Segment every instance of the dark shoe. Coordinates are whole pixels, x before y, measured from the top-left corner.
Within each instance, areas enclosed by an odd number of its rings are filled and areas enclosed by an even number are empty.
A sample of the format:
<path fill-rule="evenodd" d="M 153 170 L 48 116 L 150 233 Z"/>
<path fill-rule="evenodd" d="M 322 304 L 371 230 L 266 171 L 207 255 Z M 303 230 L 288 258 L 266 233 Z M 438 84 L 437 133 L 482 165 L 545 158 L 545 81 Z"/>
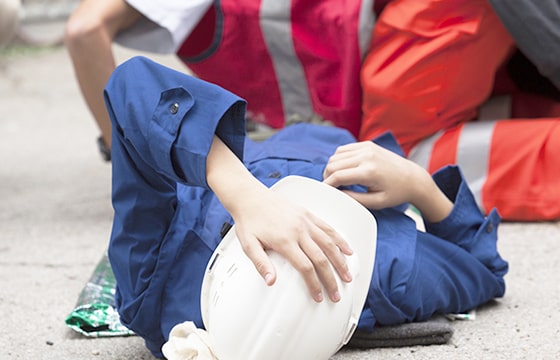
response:
<path fill-rule="evenodd" d="M 111 162 L 111 152 L 109 148 L 107 146 L 102 136 L 97 137 L 97 145 L 103 160 L 107 162 Z"/>

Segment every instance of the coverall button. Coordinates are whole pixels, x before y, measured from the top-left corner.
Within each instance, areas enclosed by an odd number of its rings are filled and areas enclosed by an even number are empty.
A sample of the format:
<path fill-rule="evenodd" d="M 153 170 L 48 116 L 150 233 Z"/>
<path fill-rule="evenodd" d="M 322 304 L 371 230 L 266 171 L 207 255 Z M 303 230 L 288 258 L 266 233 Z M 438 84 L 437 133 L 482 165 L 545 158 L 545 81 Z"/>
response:
<path fill-rule="evenodd" d="M 169 110 L 171 114 L 175 114 L 177 113 L 179 108 L 179 104 L 178 103 L 174 103 L 170 106 Z"/>
<path fill-rule="evenodd" d="M 489 233 L 491 233 L 494 229 L 494 225 L 491 223 L 489 223 L 486 228 L 486 232 Z"/>
<path fill-rule="evenodd" d="M 281 176 L 280 172 L 276 172 L 278 171 L 274 172 L 273 172 L 268 175 L 269 178 L 280 178 Z"/>

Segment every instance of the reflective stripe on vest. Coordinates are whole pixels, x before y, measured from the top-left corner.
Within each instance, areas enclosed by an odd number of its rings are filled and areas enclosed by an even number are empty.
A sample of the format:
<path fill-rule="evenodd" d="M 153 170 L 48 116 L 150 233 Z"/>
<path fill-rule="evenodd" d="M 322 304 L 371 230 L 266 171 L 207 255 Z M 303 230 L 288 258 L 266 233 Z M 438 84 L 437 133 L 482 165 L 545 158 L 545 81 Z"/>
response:
<path fill-rule="evenodd" d="M 431 173 L 446 165 L 453 164 L 459 165 L 467 183 L 470 188 L 479 207 L 485 212 L 490 209 L 484 209 L 482 196 L 484 186 L 488 176 L 491 143 L 494 130 L 497 121 L 472 121 L 443 132 L 439 132 L 421 142 L 410 151 L 409 158 L 426 169 Z"/>
<path fill-rule="evenodd" d="M 268 51 L 271 56 L 282 99 L 283 112 L 286 119 L 296 115 L 306 118 L 312 117 L 313 113 L 311 99 L 307 87 L 306 79 L 303 67 L 297 57 L 292 39 L 292 31 L 290 22 L 291 12 L 291 3 L 287 1 L 273 0 L 262 0 L 260 11 L 260 23 Z M 282 22 L 277 21 L 279 18 L 285 20 Z"/>
<path fill-rule="evenodd" d="M 208 81 L 216 83 L 248 100 L 248 114 L 256 121 L 277 128 L 282 127 L 287 119 L 296 115 L 304 120 L 317 115 L 357 135 L 361 120 L 361 91 L 359 73 L 362 60 L 368 47 L 375 19 L 372 0 L 351 0 L 343 2 L 336 0 L 219 0 L 211 10 L 212 16 L 206 16 L 180 49 L 177 54 L 195 74 Z M 201 48 L 200 40 L 205 44 Z"/>

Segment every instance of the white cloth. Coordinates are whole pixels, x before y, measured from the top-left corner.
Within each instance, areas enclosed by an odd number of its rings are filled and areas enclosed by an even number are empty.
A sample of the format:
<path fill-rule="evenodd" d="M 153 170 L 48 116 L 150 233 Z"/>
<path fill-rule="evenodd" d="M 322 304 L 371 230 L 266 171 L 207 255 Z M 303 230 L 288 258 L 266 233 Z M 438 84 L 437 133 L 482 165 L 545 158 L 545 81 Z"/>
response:
<path fill-rule="evenodd" d="M 188 321 L 175 325 L 172 329 L 169 336 L 169 340 L 162 346 L 162 351 L 167 360 L 218 360 L 217 356 L 213 352 L 208 332 L 202 329 L 198 329 L 193 322 Z"/>
<path fill-rule="evenodd" d="M 145 0 L 126 0 L 128 4 L 144 15 L 144 17 L 131 27 L 119 33 L 115 38 L 115 42 L 123 46 L 143 51 L 166 54 L 175 53 L 190 34 L 212 4 L 212 0 L 169 0 L 165 1 Z"/>

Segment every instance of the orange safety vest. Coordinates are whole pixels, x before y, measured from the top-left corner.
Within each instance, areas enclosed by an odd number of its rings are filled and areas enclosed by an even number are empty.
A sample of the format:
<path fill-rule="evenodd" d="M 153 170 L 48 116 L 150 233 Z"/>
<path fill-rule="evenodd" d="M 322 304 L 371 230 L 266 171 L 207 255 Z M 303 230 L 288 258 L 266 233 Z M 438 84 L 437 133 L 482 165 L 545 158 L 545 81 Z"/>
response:
<path fill-rule="evenodd" d="M 220 0 L 215 3 L 181 47 L 177 54 L 187 67 L 204 80 L 218 84 L 244 98 L 248 101 L 248 116 L 254 121 L 265 124 L 273 128 L 282 128 L 289 117 L 296 116 L 304 120 L 317 115 L 339 127 L 345 128 L 357 136 L 361 120 L 361 90 L 359 80 L 360 67 L 368 46 L 375 19 L 373 0 L 350 0 L 341 2 L 337 0 Z"/>
<path fill-rule="evenodd" d="M 392 131 L 410 158 L 432 172 L 447 164 L 459 164 L 480 207 L 487 212 L 495 206 L 506 220 L 539 220 L 560 219 L 560 113 L 555 113 L 549 102 L 519 102 L 511 103 L 509 107 L 512 116 L 498 116 L 486 121 L 473 121 L 480 117 L 480 106 L 492 95 L 495 76 L 514 48 L 513 41 L 486 0 L 426 0 L 393 0 L 384 9 L 377 21 L 372 39 L 371 49 L 363 64 L 362 79 L 364 95 L 364 115 L 360 138 L 366 140 L 388 130 Z"/>

